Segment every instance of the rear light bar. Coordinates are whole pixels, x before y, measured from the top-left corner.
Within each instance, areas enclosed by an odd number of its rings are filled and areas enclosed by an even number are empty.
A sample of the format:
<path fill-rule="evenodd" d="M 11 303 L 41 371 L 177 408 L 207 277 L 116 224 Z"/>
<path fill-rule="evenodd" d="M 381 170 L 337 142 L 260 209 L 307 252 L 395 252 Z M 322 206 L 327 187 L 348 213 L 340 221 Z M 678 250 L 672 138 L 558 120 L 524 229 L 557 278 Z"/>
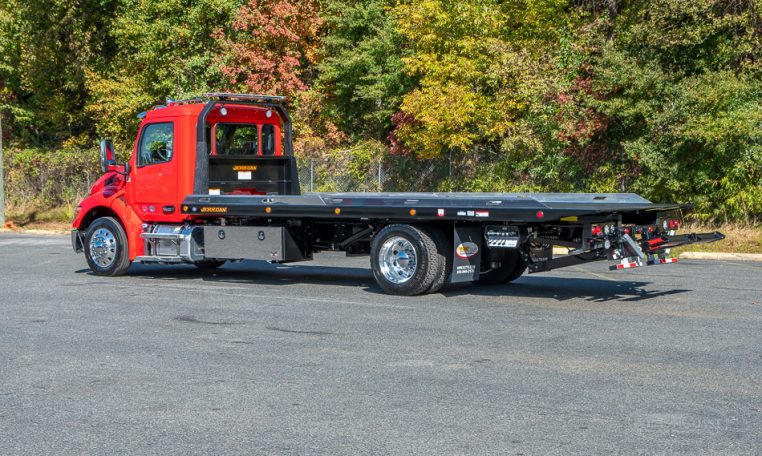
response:
<path fill-rule="evenodd" d="M 679 220 L 675 219 L 665 219 L 661 221 L 661 226 L 665 231 L 668 230 L 675 230 L 679 229 L 680 225 L 681 224 Z"/>

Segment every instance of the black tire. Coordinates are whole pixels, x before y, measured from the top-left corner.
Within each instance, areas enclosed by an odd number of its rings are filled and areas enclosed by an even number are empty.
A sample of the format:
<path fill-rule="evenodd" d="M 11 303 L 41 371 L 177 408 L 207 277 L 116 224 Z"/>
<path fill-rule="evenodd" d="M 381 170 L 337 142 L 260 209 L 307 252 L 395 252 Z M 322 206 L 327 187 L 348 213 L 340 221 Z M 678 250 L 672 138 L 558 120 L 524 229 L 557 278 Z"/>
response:
<path fill-rule="evenodd" d="M 444 275 L 445 261 L 443 256 L 439 252 L 436 242 L 428 232 L 415 226 L 399 224 L 394 224 L 385 227 L 378 233 L 374 237 L 371 244 L 371 266 L 376 281 L 380 287 L 390 294 L 409 296 L 417 295 L 428 292 L 440 276 Z M 410 252 L 397 249 L 400 243 L 406 244 L 411 248 Z M 409 253 L 414 253 L 414 266 L 407 270 L 410 259 Z"/>
<path fill-rule="evenodd" d="M 84 242 L 84 251 L 87 262 L 94 274 L 101 276 L 117 276 L 124 275 L 129 268 L 131 263 L 129 258 L 128 243 L 125 232 L 119 221 L 112 217 L 101 217 L 92 222 L 86 232 Z"/>
<path fill-rule="evenodd" d="M 500 266 L 495 268 L 483 269 L 480 274 L 477 282 L 480 284 L 492 285 L 493 284 L 501 284 L 515 279 L 523 273 L 522 267 L 526 268 L 520 254 L 517 250 L 506 250 L 502 259 Z M 510 278 L 516 273 L 517 269 L 521 269 L 516 277 Z"/>
<path fill-rule="evenodd" d="M 211 270 L 216 269 L 220 267 L 225 264 L 226 260 L 207 260 L 194 263 L 193 264 L 200 269 L 205 270 Z"/>
<path fill-rule="evenodd" d="M 452 269 L 453 257 L 453 250 L 452 243 L 443 231 L 437 227 L 433 226 L 426 226 L 424 228 L 430 235 L 434 241 L 439 255 L 441 256 L 444 263 L 444 268 L 442 273 L 435 278 L 435 280 L 427 293 L 435 293 L 441 290 L 446 284 L 447 279 Z"/>
<path fill-rule="evenodd" d="M 502 283 L 507 283 L 512 282 L 521 277 L 526 270 L 527 266 L 521 255 L 519 255 L 518 260 L 516 266 L 510 275 L 508 275 Z"/>

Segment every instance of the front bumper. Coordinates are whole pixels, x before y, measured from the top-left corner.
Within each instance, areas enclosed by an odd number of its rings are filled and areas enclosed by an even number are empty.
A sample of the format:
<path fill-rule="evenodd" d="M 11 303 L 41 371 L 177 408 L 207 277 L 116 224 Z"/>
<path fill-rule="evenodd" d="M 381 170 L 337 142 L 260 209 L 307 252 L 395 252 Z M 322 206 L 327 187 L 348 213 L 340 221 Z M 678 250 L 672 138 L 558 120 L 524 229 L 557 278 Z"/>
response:
<path fill-rule="evenodd" d="M 75 253 L 83 253 L 83 244 L 84 244 L 81 231 L 77 229 L 71 229 L 71 237 L 72 247 Z"/>

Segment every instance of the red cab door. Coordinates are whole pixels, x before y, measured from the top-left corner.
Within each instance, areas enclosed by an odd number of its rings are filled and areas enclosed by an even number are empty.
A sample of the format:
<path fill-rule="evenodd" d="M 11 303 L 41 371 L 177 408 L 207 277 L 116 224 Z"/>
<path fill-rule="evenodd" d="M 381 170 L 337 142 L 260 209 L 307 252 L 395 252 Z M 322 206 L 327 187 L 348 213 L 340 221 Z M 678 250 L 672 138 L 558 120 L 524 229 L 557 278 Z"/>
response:
<path fill-rule="evenodd" d="M 156 122 L 143 125 L 141 130 L 135 156 L 135 166 L 131 182 L 133 206 L 143 221 L 172 221 L 177 219 L 180 212 L 178 205 L 178 172 L 177 165 L 178 161 L 175 155 L 175 126 L 173 122 Z"/>

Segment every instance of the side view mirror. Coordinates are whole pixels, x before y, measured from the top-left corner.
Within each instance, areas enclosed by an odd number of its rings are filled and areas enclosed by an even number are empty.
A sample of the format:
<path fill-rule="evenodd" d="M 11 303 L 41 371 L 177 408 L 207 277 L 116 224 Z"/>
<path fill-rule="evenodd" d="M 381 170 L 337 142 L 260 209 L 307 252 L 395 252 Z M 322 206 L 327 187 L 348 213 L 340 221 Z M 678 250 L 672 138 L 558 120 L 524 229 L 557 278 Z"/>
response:
<path fill-rule="evenodd" d="M 100 143 L 100 164 L 102 172 L 106 172 L 109 171 L 109 168 L 115 166 L 116 162 L 114 148 L 112 140 L 103 139 Z"/>

